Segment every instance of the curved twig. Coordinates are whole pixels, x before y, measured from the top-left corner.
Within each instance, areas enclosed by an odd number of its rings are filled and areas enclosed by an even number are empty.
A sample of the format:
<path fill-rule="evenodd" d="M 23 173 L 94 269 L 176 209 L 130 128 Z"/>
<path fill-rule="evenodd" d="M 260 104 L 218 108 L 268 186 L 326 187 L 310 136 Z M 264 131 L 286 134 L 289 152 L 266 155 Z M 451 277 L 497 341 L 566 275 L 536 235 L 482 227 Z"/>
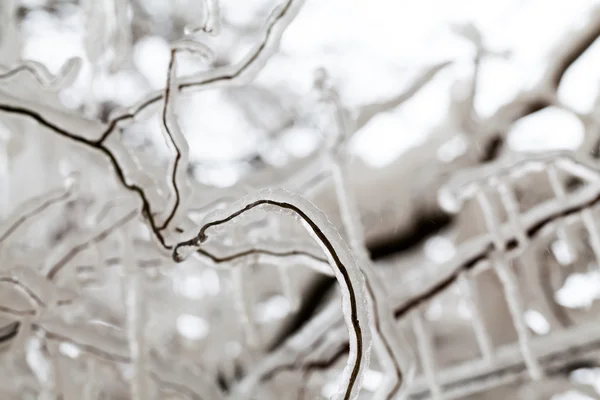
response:
<path fill-rule="evenodd" d="M 162 121 L 167 142 L 172 147 L 175 152 L 175 158 L 172 166 L 171 177 L 171 183 L 174 194 L 174 203 L 165 220 L 158 228 L 160 231 L 166 229 L 177 213 L 181 200 L 181 187 L 185 182 L 189 155 L 189 148 L 186 140 L 182 133 L 176 118 L 174 108 L 178 89 L 176 85 L 176 56 L 177 50 L 172 50 L 168 71 L 168 76 L 164 98 L 164 104 L 162 116 Z"/>
<path fill-rule="evenodd" d="M 181 79 L 178 85 L 179 90 L 205 90 L 223 85 L 242 85 L 252 80 L 258 73 L 277 49 L 283 34 L 288 26 L 296 16 L 305 0 L 285 0 L 285 3 L 276 7 L 268 18 L 262 39 L 241 61 L 236 64 L 227 66 L 210 71 L 204 72 Z M 163 97 L 163 93 L 157 91 L 147 96 L 144 100 L 129 108 L 115 112 L 105 132 L 110 133 L 118 123 L 133 118 L 147 108 L 160 101 Z"/>
<path fill-rule="evenodd" d="M 44 88 L 54 90 L 58 90 L 70 85 L 77 76 L 83 63 L 79 57 L 75 57 L 67 60 L 57 75 L 51 74 L 45 65 L 35 61 L 27 60 L 11 69 L 0 65 L 0 68 L 7 71 L 0 73 L 0 81 L 7 80 L 12 78 L 23 72 L 27 72 L 32 75 L 37 82 Z"/>
<path fill-rule="evenodd" d="M 208 239 L 207 232 L 211 227 L 217 227 L 230 221 L 255 208 L 266 205 L 290 212 L 301 220 L 306 229 L 321 246 L 326 254 L 342 290 L 345 318 L 351 338 L 350 344 L 351 356 L 343 374 L 344 400 L 354 399 L 360 390 L 359 379 L 368 362 L 368 356 L 370 344 L 370 335 L 366 326 L 368 318 L 364 306 L 366 302 L 363 277 L 353 258 L 337 233 L 330 227 L 330 223 L 318 211 L 313 205 L 299 196 L 280 190 L 263 190 L 258 193 L 258 198 L 242 201 L 239 206 L 227 207 L 231 210 L 217 211 L 207 223 L 203 224 L 196 236 L 175 246 L 173 253 L 173 260 L 179 263 L 196 250 Z"/>

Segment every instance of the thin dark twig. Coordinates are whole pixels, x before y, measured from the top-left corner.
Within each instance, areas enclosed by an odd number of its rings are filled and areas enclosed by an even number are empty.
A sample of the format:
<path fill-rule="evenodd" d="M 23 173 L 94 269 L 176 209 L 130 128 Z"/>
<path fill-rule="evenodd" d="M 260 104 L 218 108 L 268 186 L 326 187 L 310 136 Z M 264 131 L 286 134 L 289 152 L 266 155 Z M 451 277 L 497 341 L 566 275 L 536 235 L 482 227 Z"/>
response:
<path fill-rule="evenodd" d="M 165 229 L 174 217 L 180 202 L 180 193 L 177 181 L 177 175 L 179 163 L 182 157 L 181 152 L 174 138 L 169 125 L 168 110 L 171 97 L 172 80 L 174 80 L 176 56 L 176 50 L 171 50 L 171 55 L 168 70 L 167 84 L 165 89 L 163 113 L 162 114 L 162 122 L 166 133 L 176 153 L 171 178 L 171 183 L 175 196 L 175 201 L 172 209 L 162 225 L 157 229 L 161 230 Z"/>
<path fill-rule="evenodd" d="M 89 240 L 84 243 L 79 244 L 73 247 L 65 254 L 55 264 L 51 266 L 45 276 L 50 280 L 53 280 L 62 269 L 80 253 L 88 248 L 92 244 L 103 240 L 110 236 L 114 231 L 133 219 L 137 214 L 137 210 L 128 213 L 128 214 L 116 221 L 108 227 L 98 233 Z"/>
<path fill-rule="evenodd" d="M 54 197 L 50 198 L 37 206 L 32 208 L 31 207 L 36 204 L 37 204 L 40 198 L 47 196 L 47 194 L 33 199 L 24 204 L 23 207 L 27 208 L 31 208 L 20 214 L 18 218 L 0 233 L 0 243 L 4 242 L 11 235 L 21 226 L 30 219 L 38 215 L 53 205 L 65 200 L 71 195 L 71 191 L 67 190 Z M 17 213 L 21 212 L 21 206 L 15 212 Z"/>
<path fill-rule="evenodd" d="M 303 211 L 295 205 L 284 201 L 261 199 L 248 204 L 244 207 L 225 218 L 209 222 L 203 225 L 196 236 L 190 240 L 182 242 L 175 246 L 173 253 L 173 261 L 180 262 L 184 260 L 179 251 L 182 248 L 190 246 L 196 247 L 207 239 L 206 231 L 210 228 L 224 224 L 231 221 L 237 217 L 259 206 L 268 205 L 288 210 L 299 216 L 309 227 L 326 249 L 338 269 L 342 275 L 345 283 L 348 288 L 350 307 L 351 322 L 356 338 L 357 349 L 356 352 L 356 362 L 351 372 L 348 386 L 345 393 L 345 400 L 349 399 L 358 376 L 362 362 L 363 335 L 358 318 L 358 307 L 356 297 L 348 271 L 346 267 L 341 260 L 330 240 L 314 221 Z"/>
<path fill-rule="evenodd" d="M 326 264 L 328 263 L 327 259 L 315 255 L 305 251 L 297 250 L 281 251 L 281 252 L 264 249 L 253 249 L 255 248 L 224 256 L 218 256 L 211 253 L 204 249 L 198 249 L 197 253 L 209 258 L 215 263 L 223 263 L 233 261 L 237 259 L 262 254 L 277 257 L 287 257 L 302 256 Z"/>
<path fill-rule="evenodd" d="M 303 3 L 303 0 L 286 0 L 285 5 L 276 7 L 266 28 L 263 39 L 251 52 L 241 64 L 237 65 L 224 67 L 198 79 L 188 80 L 178 84 L 178 90 L 191 89 L 195 90 L 219 83 L 230 83 L 249 71 L 265 57 L 269 56 L 268 52 L 270 49 L 269 43 L 278 41 L 283 31 L 277 32 L 275 28 L 286 19 L 292 10 L 296 8 L 294 3 Z M 148 107 L 160 101 L 163 97 L 163 92 L 158 92 L 152 95 L 126 112 L 118 115 L 111 120 L 103 136 L 108 136 L 114 129 L 118 123 L 131 119 Z"/>

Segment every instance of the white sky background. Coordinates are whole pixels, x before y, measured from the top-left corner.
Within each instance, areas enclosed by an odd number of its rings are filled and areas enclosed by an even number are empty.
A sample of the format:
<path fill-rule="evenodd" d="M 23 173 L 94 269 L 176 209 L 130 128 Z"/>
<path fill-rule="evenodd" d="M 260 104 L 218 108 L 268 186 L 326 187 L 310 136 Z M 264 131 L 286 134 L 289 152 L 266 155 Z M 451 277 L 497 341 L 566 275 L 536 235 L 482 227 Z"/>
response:
<path fill-rule="evenodd" d="M 422 142 L 431 129 L 440 123 L 446 114 L 450 99 L 450 86 L 458 78 L 468 78 L 472 67 L 473 48 L 468 42 L 450 31 L 449 26 L 455 23 L 472 22 L 480 29 L 489 48 L 498 51 L 510 50 L 512 54 L 508 61 L 490 60 L 484 63 L 476 107 L 483 116 L 488 115 L 522 88 L 534 82 L 547 60 L 548 49 L 571 27 L 584 22 L 588 12 L 597 1 L 585 0 L 424 0 L 416 2 L 392 0 L 307 0 L 303 10 L 284 35 L 280 53 L 271 60 L 257 80 L 259 84 L 278 92 L 283 89 L 302 97 L 309 91 L 314 69 L 324 65 L 339 86 L 344 103 L 351 108 L 389 97 L 401 91 L 422 67 L 446 60 L 454 61 L 455 65 L 442 73 L 413 100 L 402 107 L 374 118 L 357 136 L 353 144 L 354 152 L 368 164 L 379 167 L 389 164 L 409 148 Z M 251 152 L 261 134 L 245 120 L 238 109 L 216 91 L 196 96 L 180 113 L 184 130 L 190 141 L 193 159 L 226 161 Z M 77 105 L 91 91 L 97 99 L 115 99 L 124 106 L 131 103 L 144 92 L 163 86 L 168 59 L 168 44 L 162 37 L 154 36 L 141 40 L 133 51 L 135 63 L 141 75 L 125 71 L 90 82 L 91 70 L 88 63 L 67 99 Z M 44 13 L 33 13 L 23 26 L 27 38 L 22 57 L 44 62 L 56 71 L 69 56 L 85 56 L 81 35 L 83 16 L 75 12 L 58 22 Z M 542 150 L 550 148 L 573 148 L 581 139 L 582 127 L 572 115 L 560 111 L 548 110 L 518 123 L 509 141 L 512 147 L 522 150 Z M 580 111 L 588 111 L 596 95 L 599 80 L 600 46 L 596 46 L 567 75 L 560 93 L 561 99 Z M 221 0 L 225 18 L 241 25 L 264 19 L 275 2 L 271 0 Z M 170 3 L 197 11 L 199 1 L 152 1 L 147 2 L 149 9 L 164 13 Z M 232 38 L 238 47 L 225 46 L 240 57 L 253 42 Z M 304 154 L 318 143 L 305 137 L 298 144 Z M 286 145 L 293 154 L 294 142 L 287 140 Z"/>

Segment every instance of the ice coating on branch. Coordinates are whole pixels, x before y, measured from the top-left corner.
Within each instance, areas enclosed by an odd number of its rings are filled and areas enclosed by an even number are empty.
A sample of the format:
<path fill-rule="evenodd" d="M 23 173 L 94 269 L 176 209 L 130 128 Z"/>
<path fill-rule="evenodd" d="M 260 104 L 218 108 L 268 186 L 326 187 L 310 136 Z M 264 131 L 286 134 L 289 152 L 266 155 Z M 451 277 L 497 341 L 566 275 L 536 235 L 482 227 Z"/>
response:
<path fill-rule="evenodd" d="M 1 222 L 0 227 L 0 251 L 5 241 L 20 228 L 22 228 L 34 218 L 52 206 L 66 201 L 72 197 L 76 190 L 77 186 L 77 176 L 72 174 L 65 182 L 66 187 L 52 190 L 39 196 L 37 196 L 25 202 L 15 209 L 11 213 L 6 219 Z"/>
<path fill-rule="evenodd" d="M 67 323 L 56 316 L 49 316 L 33 324 L 34 330 L 42 332 L 47 340 L 59 343 L 68 343 L 76 347 L 84 353 L 105 362 L 129 365 L 133 361 L 129 355 L 127 342 L 116 336 L 119 332 L 108 334 L 108 330 L 102 330 L 92 324 L 79 324 L 75 325 Z M 212 380 L 193 374 L 186 370 L 167 368 L 162 361 L 150 355 L 146 366 L 149 378 L 158 383 L 164 388 L 168 388 L 194 399 L 211 399 L 220 400 L 224 399 L 223 395 Z"/>
<path fill-rule="evenodd" d="M 524 318 L 524 303 L 519 291 L 518 284 L 507 258 L 505 244 L 499 233 L 500 222 L 486 194 L 480 189 L 476 191 L 476 198 L 483 215 L 486 227 L 492 236 L 495 252 L 492 256 L 492 265 L 502 283 L 513 322 L 517 331 L 521 351 L 530 375 L 533 380 L 537 380 L 541 379 L 543 372 L 536 357 L 533 352 L 531 345 L 531 337 Z"/>
<path fill-rule="evenodd" d="M 185 34 L 192 34 L 197 32 L 202 31 L 211 35 L 215 36 L 219 34 L 221 29 L 221 20 L 220 7 L 219 0 L 202 0 L 204 7 L 204 16 L 205 14 L 204 22 L 198 27 L 193 27 L 185 26 Z"/>
<path fill-rule="evenodd" d="M 130 25 L 128 20 L 129 0 L 86 0 L 85 3 L 87 18 L 87 25 L 85 41 L 85 47 L 88 58 L 93 62 L 107 67 L 112 71 L 116 71 L 126 59 L 130 53 L 131 39 Z"/>
<path fill-rule="evenodd" d="M 36 61 L 27 60 L 12 68 L 0 65 L 0 86 L 6 80 L 17 79 L 19 74 L 28 73 L 32 75 L 39 84 L 39 85 L 48 90 L 57 91 L 72 85 L 81 70 L 82 62 L 81 58 L 74 57 L 67 60 L 61 68 L 58 74 L 54 75 L 49 71 L 45 65 Z"/>
<path fill-rule="evenodd" d="M 166 208 L 167 212 L 164 222 L 158 229 L 167 229 L 170 223 L 177 224 L 182 213 L 181 209 L 185 206 L 190 196 L 188 182 L 187 171 L 189 160 L 189 145 L 180 128 L 175 111 L 177 104 L 178 89 L 176 76 L 177 70 L 177 52 L 173 49 L 171 53 L 171 58 L 168 70 L 168 76 L 164 98 L 164 105 L 162 117 L 163 129 L 164 137 L 168 147 L 175 153 L 174 160 L 169 169 L 169 181 L 172 187 L 173 192 L 170 200 Z"/>
<path fill-rule="evenodd" d="M 57 245 L 44 261 L 43 270 L 44 275 L 50 280 L 56 279 L 60 272 L 80 253 L 88 249 L 94 244 L 102 241 L 117 231 L 120 227 L 134 219 L 138 214 L 137 209 L 121 215 L 118 219 L 110 221 L 105 221 L 97 226 L 97 229 L 73 239 Z"/>
<path fill-rule="evenodd" d="M 260 42 L 255 45 L 242 60 L 234 64 L 180 78 L 178 84 L 180 90 L 197 91 L 223 87 L 242 86 L 252 81 L 271 57 L 278 49 L 281 38 L 286 29 L 296 16 L 304 3 L 304 0 L 284 0 L 284 3 L 275 7 L 265 25 Z M 110 121 L 114 122 L 132 118 L 160 100 L 162 96 L 162 92 L 153 92 L 131 107 L 120 109 L 111 114 Z"/>
<path fill-rule="evenodd" d="M 495 357 L 492 339 L 485 324 L 481 308 L 478 301 L 479 295 L 477 288 L 472 279 L 464 274 L 461 274 L 458 279 L 458 282 L 461 293 L 468 306 L 473 324 L 473 328 L 482 356 L 487 362 L 492 363 Z"/>
<path fill-rule="evenodd" d="M 461 209 L 464 201 L 475 196 L 479 187 L 489 184 L 491 180 L 498 179 L 502 177 L 517 178 L 536 171 L 546 171 L 549 164 L 553 165 L 582 179 L 591 182 L 598 181 L 599 176 L 592 162 L 589 158 L 567 151 L 554 151 L 541 153 L 519 153 L 510 155 L 476 169 L 461 171 L 454 174 L 438 192 L 438 202 L 443 209 L 455 213 Z"/>
<path fill-rule="evenodd" d="M 195 251 L 209 238 L 211 229 L 227 223 L 257 207 L 267 207 L 276 212 L 284 212 L 297 219 L 325 253 L 334 271 L 342 292 L 343 311 L 350 338 L 350 349 L 348 362 L 343 372 L 340 390 L 333 398 L 347 400 L 356 398 L 359 392 L 362 374 L 368 366 L 371 340 L 369 327 L 364 279 L 350 251 L 325 215 L 309 201 L 299 195 L 282 190 L 265 189 L 258 192 L 230 205 L 224 209 L 215 211 L 207 216 L 196 237 L 175 246 L 172 258 L 176 261 L 181 261 Z"/>
<path fill-rule="evenodd" d="M 170 47 L 177 52 L 186 52 L 199 57 L 206 63 L 210 63 L 214 61 L 215 57 L 214 51 L 204 43 L 188 38 L 184 38 L 176 41 Z M 174 81 L 173 86 L 178 87 L 178 86 Z"/>
<path fill-rule="evenodd" d="M 561 181 L 558 169 L 556 165 L 549 165 L 547 171 L 548 178 L 552 189 L 556 199 L 564 204 L 568 200 L 568 196 L 564 185 Z M 558 238 L 565 243 L 567 247 L 567 251 L 573 252 L 576 248 L 574 244 L 571 240 L 571 236 L 568 227 L 567 223 L 561 223 L 557 232 Z"/>
<path fill-rule="evenodd" d="M 334 274 L 325 256 L 315 254 L 314 250 L 301 243 L 294 243 L 278 242 L 274 240 L 272 241 L 262 241 L 249 248 L 231 253 L 226 253 L 211 251 L 203 247 L 193 253 L 197 258 L 218 268 L 230 269 L 229 263 L 238 260 L 242 261 L 246 259 L 252 258 L 259 264 L 263 264 L 276 265 L 287 268 L 292 268 L 296 266 L 305 266 L 328 276 L 333 276 Z"/>
<path fill-rule="evenodd" d="M 10 93 L 0 88 L 0 111 L 5 111 L 27 116 L 34 119 L 53 130 L 60 135 L 83 144 L 89 144 L 94 142 L 101 137 L 105 129 L 104 125 L 97 121 L 85 119 L 77 115 L 59 108 L 53 105 L 39 102 L 38 99 L 26 98 L 17 97 L 14 92 Z"/>

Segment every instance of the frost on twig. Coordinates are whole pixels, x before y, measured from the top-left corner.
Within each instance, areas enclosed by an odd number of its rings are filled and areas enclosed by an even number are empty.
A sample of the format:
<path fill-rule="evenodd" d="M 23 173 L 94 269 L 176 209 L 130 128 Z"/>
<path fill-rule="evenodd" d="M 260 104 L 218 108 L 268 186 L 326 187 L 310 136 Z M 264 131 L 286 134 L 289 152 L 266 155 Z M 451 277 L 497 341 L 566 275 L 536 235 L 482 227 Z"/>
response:
<path fill-rule="evenodd" d="M 350 336 L 350 356 L 344 372 L 341 387 L 341 391 L 336 398 L 353 399 L 357 396 L 360 386 L 361 377 L 368 364 L 370 345 L 370 334 L 368 326 L 368 317 L 365 307 L 367 302 L 362 275 L 349 251 L 335 230 L 324 216 L 311 203 L 297 195 L 280 190 L 264 190 L 255 195 L 229 206 L 224 210 L 219 210 L 208 216 L 195 237 L 174 247 L 173 257 L 174 261 L 182 261 L 208 240 L 208 231 L 212 228 L 225 224 L 246 213 L 258 207 L 268 207 L 290 214 L 297 219 L 322 249 L 326 255 L 342 290 L 343 311 Z"/>

